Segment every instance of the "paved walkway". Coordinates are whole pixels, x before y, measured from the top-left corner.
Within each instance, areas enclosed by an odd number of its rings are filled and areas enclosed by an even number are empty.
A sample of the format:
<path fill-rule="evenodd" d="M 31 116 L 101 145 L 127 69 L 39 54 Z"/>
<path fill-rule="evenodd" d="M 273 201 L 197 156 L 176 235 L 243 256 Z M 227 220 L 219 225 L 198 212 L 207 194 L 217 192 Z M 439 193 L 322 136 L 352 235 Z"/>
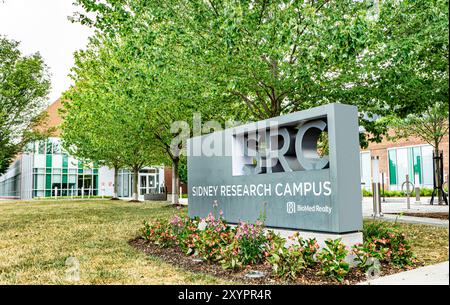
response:
<path fill-rule="evenodd" d="M 385 214 L 381 217 L 376 217 L 376 219 L 393 222 L 398 222 L 416 224 L 420 224 L 436 226 L 443 227 L 449 227 L 449 221 L 440 219 L 421 217 L 414 217 L 410 216 L 398 215 Z M 371 216 L 366 216 L 363 218 L 369 219 L 374 218 Z"/>
<path fill-rule="evenodd" d="M 411 199 L 410 208 L 408 211 L 407 207 L 406 198 L 403 198 L 386 198 L 386 202 L 382 202 L 382 213 L 395 213 L 406 212 L 410 213 L 419 212 L 449 212 L 449 206 L 445 205 L 435 205 L 437 204 L 429 205 L 429 197 L 422 197 L 420 203 L 416 203 L 414 198 Z M 370 215 L 373 210 L 373 201 L 372 197 L 363 197 L 363 215 Z"/>
<path fill-rule="evenodd" d="M 449 212 L 449 206 L 445 205 L 429 205 L 429 197 L 421 198 L 421 203 L 414 203 L 415 199 L 411 200 L 410 209 L 407 209 L 406 198 L 386 198 L 387 202 L 382 202 L 382 212 L 384 216 L 378 218 L 388 221 L 394 221 L 410 223 L 434 225 L 439 226 L 449 227 L 449 221 L 440 219 L 399 215 L 394 215 L 401 213 L 432 213 L 441 212 L 439 213 Z M 363 216 L 366 218 L 371 218 L 373 213 L 373 204 L 372 197 L 363 197 Z"/>
<path fill-rule="evenodd" d="M 364 282 L 363 282 L 358 285 L 449 285 L 449 261 L 441 263 L 435 265 L 427 266 L 391 275 L 382 277 Z"/>

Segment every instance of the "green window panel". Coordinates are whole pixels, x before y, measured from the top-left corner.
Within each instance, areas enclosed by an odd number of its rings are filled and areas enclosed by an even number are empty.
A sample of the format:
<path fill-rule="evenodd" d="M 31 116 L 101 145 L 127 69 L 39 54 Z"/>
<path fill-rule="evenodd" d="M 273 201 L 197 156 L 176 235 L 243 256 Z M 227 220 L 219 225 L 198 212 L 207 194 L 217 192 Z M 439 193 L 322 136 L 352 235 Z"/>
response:
<path fill-rule="evenodd" d="M 46 167 L 51 168 L 52 166 L 52 156 L 51 154 L 47 154 L 46 157 Z"/>
<path fill-rule="evenodd" d="M 388 151 L 389 165 L 389 179 L 390 185 L 394 185 L 397 184 L 397 178 L 396 159 L 396 151 L 394 150 L 390 150 Z"/>
<path fill-rule="evenodd" d="M 62 183 L 67 183 L 68 182 L 68 178 L 67 174 L 63 174 L 62 179 Z"/>
<path fill-rule="evenodd" d="M 81 161 L 78 161 L 78 169 L 82 169 L 83 167 L 83 165 Z"/>
<path fill-rule="evenodd" d="M 94 180 L 94 189 L 98 189 L 98 175 L 95 175 L 93 176 Z"/>
<path fill-rule="evenodd" d="M 68 166 L 68 156 L 67 154 L 63 154 L 62 157 L 62 166 L 63 168 L 67 168 Z"/>
<path fill-rule="evenodd" d="M 415 177 L 415 175 L 418 175 L 419 181 L 415 181 L 416 184 L 417 182 L 422 185 L 422 160 L 421 151 L 420 147 L 414 147 L 413 150 L 413 168 L 414 176 L 412 177 Z"/>
<path fill-rule="evenodd" d="M 98 169 L 96 168 L 94 168 L 93 171 L 94 174 L 98 174 Z"/>
<path fill-rule="evenodd" d="M 46 174 L 46 189 L 51 189 L 52 185 L 51 184 L 51 174 Z"/>
<path fill-rule="evenodd" d="M 63 174 L 67 174 L 68 173 L 68 169 L 66 168 L 67 169 L 62 169 Z"/>

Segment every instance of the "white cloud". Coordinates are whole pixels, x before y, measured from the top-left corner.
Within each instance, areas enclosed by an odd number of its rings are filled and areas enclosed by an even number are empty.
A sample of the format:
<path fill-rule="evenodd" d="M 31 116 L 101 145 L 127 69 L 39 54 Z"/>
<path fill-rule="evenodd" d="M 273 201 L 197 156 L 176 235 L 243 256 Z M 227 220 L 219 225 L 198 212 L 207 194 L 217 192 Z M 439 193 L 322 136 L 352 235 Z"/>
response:
<path fill-rule="evenodd" d="M 72 5 L 73 0 L 0 0 L 0 34 L 21 42 L 20 50 L 25 54 L 40 52 L 49 68 L 52 75 L 52 87 L 49 97 L 49 104 L 57 99 L 70 85 L 71 81 L 68 75 L 74 62 L 73 57 L 74 51 L 82 49 L 86 46 L 88 37 L 92 34 L 92 30 L 79 24 L 73 24 L 66 18 L 72 15 L 78 8 Z"/>

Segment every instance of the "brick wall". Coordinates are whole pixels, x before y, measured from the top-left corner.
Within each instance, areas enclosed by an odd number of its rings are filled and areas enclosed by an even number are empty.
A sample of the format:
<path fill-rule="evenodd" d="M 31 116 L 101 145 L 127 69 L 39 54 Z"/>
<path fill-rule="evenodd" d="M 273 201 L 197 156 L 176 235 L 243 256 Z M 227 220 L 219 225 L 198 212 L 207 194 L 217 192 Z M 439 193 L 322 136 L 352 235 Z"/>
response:
<path fill-rule="evenodd" d="M 58 99 L 50 105 L 48 107 L 46 110 L 48 116 L 47 117 L 41 126 L 37 127 L 37 130 L 42 131 L 44 131 L 50 128 L 55 128 L 55 130 L 52 134 L 53 136 L 58 137 L 60 136 L 61 132 L 59 128 L 59 127 L 61 123 L 61 118 L 58 112 L 59 109 L 62 108 L 62 104 L 60 100 Z"/>
<path fill-rule="evenodd" d="M 165 183 L 167 188 L 167 192 L 168 194 L 172 194 L 172 167 L 165 167 L 164 170 L 164 175 Z M 183 194 L 186 194 L 187 192 L 187 185 L 181 182 L 180 181 L 180 185 L 182 188 Z"/>

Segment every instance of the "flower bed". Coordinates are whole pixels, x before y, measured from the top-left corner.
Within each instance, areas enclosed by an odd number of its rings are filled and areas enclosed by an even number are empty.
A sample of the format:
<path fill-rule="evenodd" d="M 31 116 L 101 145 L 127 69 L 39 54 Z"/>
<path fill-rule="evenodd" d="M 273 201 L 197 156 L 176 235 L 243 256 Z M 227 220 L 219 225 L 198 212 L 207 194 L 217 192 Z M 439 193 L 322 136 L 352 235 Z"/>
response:
<path fill-rule="evenodd" d="M 370 224 L 364 228 L 364 243 L 349 249 L 344 246 L 339 239 L 326 241 L 326 246 L 320 249 L 315 239 L 302 239 L 297 233 L 289 237 L 292 245 L 286 246 L 286 240 L 273 232 L 265 229 L 262 220 L 253 224 L 242 222 L 235 226 L 229 226 L 223 219 L 220 212 L 217 217 L 210 213 L 207 218 L 197 219 L 175 216 L 169 221 L 144 222 L 141 237 L 130 243 L 150 254 L 158 256 L 167 261 L 195 271 L 200 271 L 224 277 L 232 281 L 251 282 L 245 275 L 250 270 L 261 270 L 266 276 L 255 281 L 260 283 L 285 282 L 310 283 L 354 283 L 364 280 L 369 276 L 389 274 L 418 265 L 405 234 L 399 231 L 396 226 L 379 223 Z M 347 255 L 354 257 L 355 266 L 351 267 L 346 260 Z"/>

